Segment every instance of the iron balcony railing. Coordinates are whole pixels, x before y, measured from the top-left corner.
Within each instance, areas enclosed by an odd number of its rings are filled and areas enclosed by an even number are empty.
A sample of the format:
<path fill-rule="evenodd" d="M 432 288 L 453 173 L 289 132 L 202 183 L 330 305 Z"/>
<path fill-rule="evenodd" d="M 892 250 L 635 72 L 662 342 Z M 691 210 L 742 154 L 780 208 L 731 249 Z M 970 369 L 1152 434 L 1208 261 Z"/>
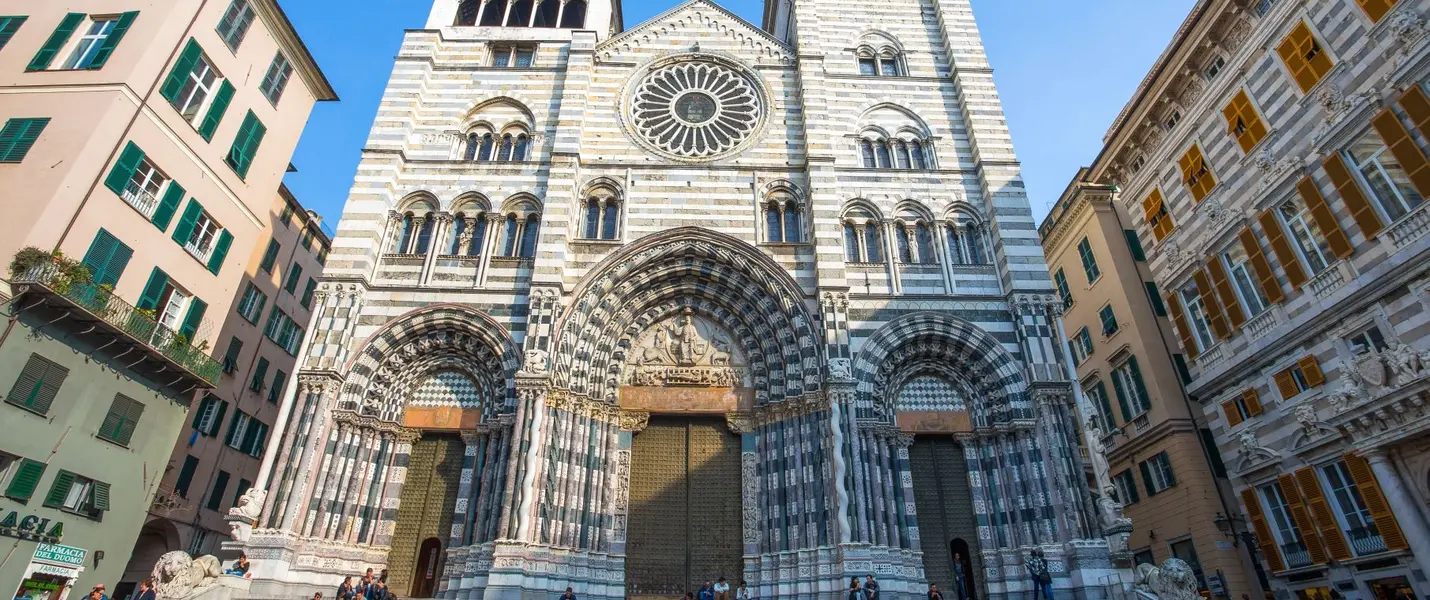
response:
<path fill-rule="evenodd" d="M 1350 542 L 1357 556 L 1361 556 L 1386 551 L 1385 542 L 1374 524 L 1369 524 L 1364 527 L 1353 527 L 1348 531 Z"/>
<path fill-rule="evenodd" d="M 1312 563 L 1308 548 L 1301 541 L 1296 541 L 1280 545 L 1286 564 L 1287 568 L 1295 568 L 1307 566 Z"/>
<path fill-rule="evenodd" d="M 193 344 L 183 336 L 159 324 L 149 311 L 143 311 L 126 302 L 105 288 L 88 281 L 70 281 L 53 262 L 33 266 L 14 280 L 16 285 L 33 285 L 42 287 L 132 338 L 137 342 L 150 347 L 175 364 L 211 385 L 216 384 L 222 367 L 203 349 Z"/>
<path fill-rule="evenodd" d="M 159 203 L 157 199 L 154 195 L 143 190 L 131 182 L 124 190 L 122 198 L 128 202 L 146 218 L 151 218 Z"/>

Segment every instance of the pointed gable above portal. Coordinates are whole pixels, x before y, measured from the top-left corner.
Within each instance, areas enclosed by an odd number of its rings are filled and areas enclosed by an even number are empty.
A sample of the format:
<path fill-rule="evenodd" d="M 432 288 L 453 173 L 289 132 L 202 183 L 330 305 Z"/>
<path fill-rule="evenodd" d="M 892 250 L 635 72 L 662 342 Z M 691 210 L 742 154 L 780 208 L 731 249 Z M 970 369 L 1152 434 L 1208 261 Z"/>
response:
<path fill-rule="evenodd" d="M 774 37 L 724 8 L 707 0 L 689 0 L 633 28 L 598 45 L 596 54 L 600 62 L 636 59 L 633 55 L 653 51 L 664 54 L 674 51 L 689 51 L 698 46 L 701 51 L 723 53 L 744 59 L 755 65 L 792 65 L 794 54 L 792 49 Z"/>

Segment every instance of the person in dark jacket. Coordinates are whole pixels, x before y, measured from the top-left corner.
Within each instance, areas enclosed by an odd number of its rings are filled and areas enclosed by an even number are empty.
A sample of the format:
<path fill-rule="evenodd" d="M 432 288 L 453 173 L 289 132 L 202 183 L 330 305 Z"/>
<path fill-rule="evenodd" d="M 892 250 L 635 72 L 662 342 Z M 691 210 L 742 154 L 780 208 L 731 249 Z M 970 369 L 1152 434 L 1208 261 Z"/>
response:
<path fill-rule="evenodd" d="M 878 600 L 879 596 L 879 586 L 872 574 L 866 576 L 864 584 L 865 593 L 867 600 Z"/>
<path fill-rule="evenodd" d="M 1053 600 L 1051 577 L 1047 562 L 1043 555 L 1043 550 L 1034 547 L 1030 556 L 1025 563 L 1025 567 L 1033 580 L 1034 586 L 1034 600 L 1040 595 L 1046 600 Z"/>
<path fill-rule="evenodd" d="M 560 600 L 577 600 L 577 597 L 571 587 L 567 587 L 564 592 L 560 598 Z"/>
<path fill-rule="evenodd" d="M 346 576 L 338 588 L 336 596 L 338 600 L 353 600 L 355 594 L 355 590 L 353 585 L 351 576 Z"/>
<path fill-rule="evenodd" d="M 154 584 L 152 579 L 145 579 L 140 584 L 135 596 L 134 595 L 135 600 L 157 600 L 157 596 L 154 590 Z"/>
<path fill-rule="evenodd" d="M 851 578 L 848 590 L 846 600 L 867 600 L 866 594 L 858 577 L 856 576 Z"/>
<path fill-rule="evenodd" d="M 698 591 L 697 596 L 697 600 L 715 600 L 715 592 L 711 582 L 707 580 L 702 585 Z"/>
<path fill-rule="evenodd" d="M 927 596 L 928 600 L 943 600 L 943 595 L 938 589 L 936 584 L 930 584 L 928 589 Z"/>

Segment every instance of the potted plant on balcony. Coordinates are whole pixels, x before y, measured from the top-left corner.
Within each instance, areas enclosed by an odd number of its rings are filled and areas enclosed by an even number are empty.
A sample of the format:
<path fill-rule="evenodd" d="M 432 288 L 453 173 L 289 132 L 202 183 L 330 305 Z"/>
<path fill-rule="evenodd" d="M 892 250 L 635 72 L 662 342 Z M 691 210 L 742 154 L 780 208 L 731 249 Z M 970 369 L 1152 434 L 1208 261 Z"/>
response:
<path fill-rule="evenodd" d="M 34 247 L 27 247 L 20 250 L 13 256 L 9 266 L 11 279 L 26 277 L 43 284 L 60 294 L 68 294 L 75 283 L 84 284 L 92 283 L 92 275 L 87 267 L 77 261 L 67 258 L 60 250 L 47 251 Z"/>

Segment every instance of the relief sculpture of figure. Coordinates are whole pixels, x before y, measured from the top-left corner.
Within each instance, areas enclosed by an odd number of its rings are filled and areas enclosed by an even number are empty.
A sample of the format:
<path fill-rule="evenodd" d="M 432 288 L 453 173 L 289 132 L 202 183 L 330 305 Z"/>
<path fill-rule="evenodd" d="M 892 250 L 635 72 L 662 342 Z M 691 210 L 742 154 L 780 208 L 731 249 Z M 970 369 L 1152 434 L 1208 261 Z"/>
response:
<path fill-rule="evenodd" d="M 646 365 L 659 364 L 667 362 L 666 349 L 668 342 L 666 331 L 657 328 L 654 334 L 654 339 L 652 344 L 641 349 L 637 364 L 640 365 Z"/>
<path fill-rule="evenodd" d="M 706 346 L 694 322 L 689 308 L 685 312 L 671 329 L 671 336 L 675 349 L 673 353 L 678 364 L 686 366 L 693 365 L 706 353 Z"/>
<path fill-rule="evenodd" d="M 717 334 L 712 341 L 712 345 L 714 349 L 710 361 L 713 366 L 728 366 L 730 362 L 731 356 L 730 352 L 731 348 L 731 342 L 725 336 Z"/>

